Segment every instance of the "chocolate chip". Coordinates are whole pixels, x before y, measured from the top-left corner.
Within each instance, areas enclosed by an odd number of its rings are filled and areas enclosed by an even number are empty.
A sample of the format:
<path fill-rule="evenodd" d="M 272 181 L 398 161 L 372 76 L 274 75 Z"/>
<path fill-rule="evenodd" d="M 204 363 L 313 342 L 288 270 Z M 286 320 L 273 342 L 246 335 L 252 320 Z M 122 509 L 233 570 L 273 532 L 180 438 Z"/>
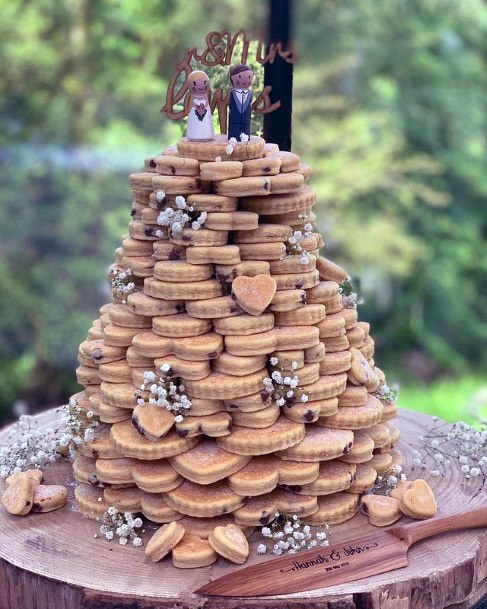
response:
<path fill-rule="evenodd" d="M 300 300 L 301 304 L 306 304 L 307 300 L 306 292 L 302 292 L 304 293 L 302 294 Z"/>
<path fill-rule="evenodd" d="M 102 350 L 100 349 L 94 349 L 91 354 L 93 359 L 95 360 L 99 360 L 102 359 L 103 355 L 102 354 Z"/>
<path fill-rule="evenodd" d="M 307 421 L 312 421 L 314 417 L 315 413 L 311 410 L 308 410 L 304 415 L 304 419 Z"/>
<path fill-rule="evenodd" d="M 264 190 L 269 190 L 270 185 L 268 181 L 267 180 L 264 184 Z"/>
<path fill-rule="evenodd" d="M 185 437 L 188 435 L 189 431 L 185 429 L 176 429 L 177 434 L 180 436 L 184 438 Z"/>
<path fill-rule="evenodd" d="M 156 166 L 156 163 L 152 158 L 149 163 L 149 166 L 153 168 L 157 167 Z"/>
<path fill-rule="evenodd" d="M 131 419 L 133 426 L 137 429 L 138 433 L 144 437 L 145 437 L 145 433 L 138 421 L 136 416 L 132 416 L 132 419 Z"/>
<path fill-rule="evenodd" d="M 89 483 L 94 486 L 98 486 L 99 484 L 99 482 L 97 477 L 95 474 L 91 474 L 88 479 Z"/>
<path fill-rule="evenodd" d="M 288 491 L 299 493 L 302 489 L 302 486 L 300 485 L 278 485 Z"/>
<path fill-rule="evenodd" d="M 214 359 L 218 356 L 218 352 L 216 351 L 211 351 L 213 352 L 208 353 L 207 357 L 209 358 L 207 359 Z"/>
<path fill-rule="evenodd" d="M 190 242 L 191 241 L 191 237 L 187 235 L 183 235 L 182 238 L 182 240 L 186 242 Z"/>
<path fill-rule="evenodd" d="M 134 208 L 132 208 L 130 213 L 131 217 L 135 216 L 136 212 L 136 209 Z"/>
<path fill-rule="evenodd" d="M 262 170 L 264 173 L 267 173 L 271 171 L 271 167 L 269 166 L 264 167 Z"/>
<path fill-rule="evenodd" d="M 95 459 L 99 457 L 99 451 L 95 450 L 90 451 L 92 452 L 92 457 L 95 458 Z"/>
<path fill-rule="evenodd" d="M 301 289 L 303 285 L 303 282 L 297 282 L 295 286 L 296 288 L 297 289 Z"/>
<path fill-rule="evenodd" d="M 25 505 L 28 506 L 32 505 L 31 504 L 31 501 L 27 500 L 26 502 L 25 500 Z M 37 505 L 39 504 L 35 504 L 33 505 Z"/>
<path fill-rule="evenodd" d="M 144 230 L 144 234 L 147 236 L 153 236 L 153 229 L 151 228 L 145 228 Z"/>
<path fill-rule="evenodd" d="M 32 507 L 32 511 L 40 511 L 42 509 L 40 504 L 38 503 L 34 503 Z M 30 502 L 26 502 L 26 506 L 30 505 Z"/>
<path fill-rule="evenodd" d="M 260 393 L 262 401 L 265 402 L 269 399 L 270 395 L 268 391 L 266 390 L 262 390 Z"/>
<path fill-rule="evenodd" d="M 170 168 L 171 172 L 173 176 L 176 174 L 176 170 L 175 166 L 171 165 Z"/>

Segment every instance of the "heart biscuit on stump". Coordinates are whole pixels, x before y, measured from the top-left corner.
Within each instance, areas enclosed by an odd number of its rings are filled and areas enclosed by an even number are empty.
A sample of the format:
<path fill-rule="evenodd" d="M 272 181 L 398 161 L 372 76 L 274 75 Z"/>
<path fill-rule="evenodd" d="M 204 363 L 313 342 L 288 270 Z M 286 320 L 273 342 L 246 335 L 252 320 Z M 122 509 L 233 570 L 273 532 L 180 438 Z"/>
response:
<path fill-rule="evenodd" d="M 239 276 L 234 279 L 232 283 L 232 292 L 239 306 L 248 313 L 256 316 L 261 314 L 270 304 L 275 295 L 277 288 L 276 280 L 269 275 L 259 274 L 252 277 L 243 276 Z"/>

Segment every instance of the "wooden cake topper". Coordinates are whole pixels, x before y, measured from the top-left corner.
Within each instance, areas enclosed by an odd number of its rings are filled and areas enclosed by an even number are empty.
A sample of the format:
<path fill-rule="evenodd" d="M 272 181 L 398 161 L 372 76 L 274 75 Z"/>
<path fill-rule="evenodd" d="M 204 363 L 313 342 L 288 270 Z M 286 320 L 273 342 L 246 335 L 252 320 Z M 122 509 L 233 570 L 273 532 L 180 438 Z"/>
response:
<path fill-rule="evenodd" d="M 254 76 L 252 68 L 245 64 L 239 64 L 230 68 L 229 77 L 233 87 L 230 91 L 229 109 L 228 138 L 242 139 L 242 134 L 250 137 L 251 133 L 251 114 L 252 108 L 251 104 L 252 98 L 252 93 L 250 89 Z"/>
<path fill-rule="evenodd" d="M 190 90 L 189 76 L 195 70 L 192 61 L 210 68 L 217 66 L 230 66 L 237 63 L 234 68 L 248 64 L 251 41 L 242 29 L 233 36 L 229 31 L 225 30 L 221 32 L 213 31 L 206 35 L 206 48 L 200 53 L 194 48 L 186 50 L 184 55 L 170 81 L 167 88 L 166 101 L 161 110 L 169 119 L 176 120 L 189 116 L 193 106 L 193 94 Z M 245 127 L 234 137 L 239 138 L 241 132 L 250 135 L 250 111 L 264 115 L 280 108 L 281 104 L 279 100 L 271 104 L 270 96 L 271 86 L 264 86 L 253 101 L 250 91 L 245 97 L 246 112 L 237 122 Z M 228 109 L 231 104 L 231 99 L 234 94 L 231 89 L 225 93 L 222 88 L 218 88 L 208 97 L 209 109 L 207 113 L 211 120 L 211 113 L 217 108 L 221 134 L 227 134 Z M 258 40 L 255 53 L 255 61 L 261 65 L 274 62 L 278 56 L 288 63 L 293 63 L 293 51 L 283 49 L 281 43 L 271 43 L 266 51 L 263 43 Z M 230 75 L 232 89 L 239 89 L 239 83 L 235 84 Z M 230 120 L 234 122 L 235 115 L 230 107 Z M 238 58 L 236 47 L 239 42 Z M 182 75 L 184 75 L 184 81 L 180 84 Z M 179 104 L 183 109 L 175 109 Z"/>
<path fill-rule="evenodd" d="M 189 140 L 206 141 L 213 139 L 214 133 L 212 118 L 212 113 L 209 102 L 209 78 L 207 74 L 200 70 L 195 70 L 188 75 L 188 84 L 190 95 L 190 106 L 187 125 L 187 137 Z"/>

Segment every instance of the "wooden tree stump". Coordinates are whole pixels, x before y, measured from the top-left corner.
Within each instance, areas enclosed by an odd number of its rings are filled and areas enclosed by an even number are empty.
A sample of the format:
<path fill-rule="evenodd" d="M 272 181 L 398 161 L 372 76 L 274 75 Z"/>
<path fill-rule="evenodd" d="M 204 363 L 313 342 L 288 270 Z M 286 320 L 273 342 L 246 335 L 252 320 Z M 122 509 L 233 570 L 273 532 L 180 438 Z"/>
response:
<path fill-rule="evenodd" d="M 417 544 L 409 552 L 409 567 L 344 585 L 292 595 L 243 599 L 199 597 L 191 592 L 208 581 L 234 570 L 235 566 L 222 559 L 210 567 L 190 570 L 175 569 L 168 557 L 156 565 L 147 560 L 142 549 L 94 538 L 100 523 L 82 517 L 73 507 L 72 494 L 74 483 L 69 462 L 65 460 L 50 467 L 46 472 L 47 483 L 62 483 L 70 487 L 70 500 L 63 509 L 47 514 L 32 514 L 26 517 L 14 517 L 0 510 L 0 609 L 208 609 L 236 609 L 242 607 L 263 609 L 466 609 L 487 593 L 487 529 L 445 534 Z M 398 422 L 401 432 L 400 448 L 408 478 L 424 477 L 434 489 L 441 516 L 486 503 L 487 497 L 480 480 L 466 480 L 453 464 L 447 477 L 429 478 L 427 471 L 412 472 L 412 451 L 419 446 L 418 438 L 432 423 L 431 417 L 402 410 Z M 331 527 L 331 543 L 345 541 L 375 530 L 360 513 L 352 521 Z M 249 565 L 270 558 L 258 556 L 255 550 L 260 536 L 254 533 Z M 41 426 L 49 426 L 56 417 L 54 410 L 38 416 Z M 0 445 L 5 443 L 7 434 L 5 430 L 0 436 Z M 156 526 L 148 525 L 144 541 Z"/>

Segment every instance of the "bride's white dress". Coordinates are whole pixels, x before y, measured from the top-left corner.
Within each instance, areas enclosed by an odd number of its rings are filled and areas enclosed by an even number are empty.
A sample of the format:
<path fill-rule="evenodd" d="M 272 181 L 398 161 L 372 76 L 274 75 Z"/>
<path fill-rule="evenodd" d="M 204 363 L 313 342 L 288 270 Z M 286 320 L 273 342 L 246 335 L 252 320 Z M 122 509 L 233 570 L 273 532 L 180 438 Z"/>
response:
<path fill-rule="evenodd" d="M 209 105 L 207 99 L 195 99 L 193 98 L 191 107 L 189 112 L 187 124 L 187 130 L 186 135 L 189 140 L 211 140 L 214 136 L 214 131 L 211 110 Z M 206 112 L 202 120 L 199 119 L 196 111 L 196 107 L 203 102 L 205 104 Z"/>

